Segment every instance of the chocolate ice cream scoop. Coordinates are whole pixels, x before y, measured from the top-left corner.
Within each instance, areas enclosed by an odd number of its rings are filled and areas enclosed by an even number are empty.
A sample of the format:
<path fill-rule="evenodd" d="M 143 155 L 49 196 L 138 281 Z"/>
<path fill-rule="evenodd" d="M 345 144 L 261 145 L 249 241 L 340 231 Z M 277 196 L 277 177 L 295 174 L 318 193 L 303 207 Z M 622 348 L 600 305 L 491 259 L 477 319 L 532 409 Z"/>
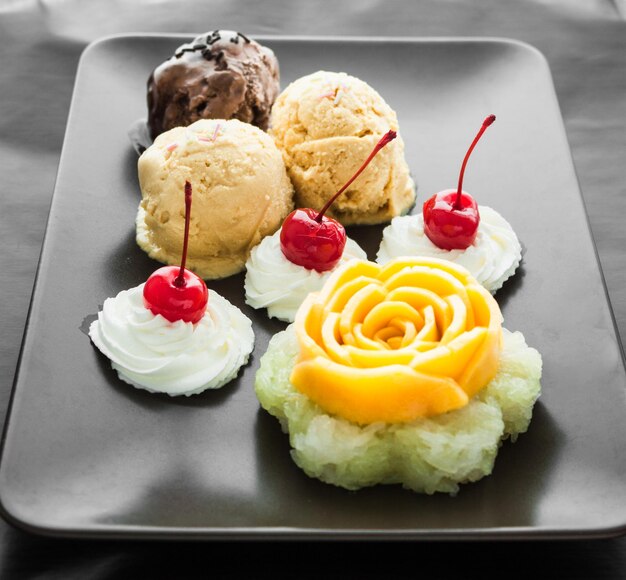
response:
<path fill-rule="evenodd" d="M 264 130 L 268 127 L 270 110 L 279 92 L 279 65 L 273 51 L 240 33 L 226 30 L 216 30 L 197 37 L 190 43 L 181 45 L 172 57 L 157 67 L 152 73 L 148 81 L 148 124 L 152 138 L 174 127 L 188 125 L 200 119 L 235 119 L 255 125 Z"/>

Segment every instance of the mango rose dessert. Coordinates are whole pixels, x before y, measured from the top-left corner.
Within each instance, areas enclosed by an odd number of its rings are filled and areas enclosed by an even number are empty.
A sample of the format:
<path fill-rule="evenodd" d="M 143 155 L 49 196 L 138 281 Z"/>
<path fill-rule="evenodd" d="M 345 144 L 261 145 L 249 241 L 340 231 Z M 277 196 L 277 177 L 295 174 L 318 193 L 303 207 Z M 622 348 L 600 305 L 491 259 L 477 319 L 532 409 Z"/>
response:
<path fill-rule="evenodd" d="M 185 222 L 183 201 L 179 193 L 186 179 L 194 183 L 194 214 L 191 219 L 189 242 L 188 267 L 205 279 L 223 278 L 242 271 L 251 249 L 266 236 L 275 232 L 293 207 L 293 190 L 280 154 L 269 136 L 254 125 L 233 120 L 199 120 L 187 127 L 177 127 L 159 135 L 138 160 L 138 175 L 142 196 L 136 219 L 136 239 L 139 246 L 153 259 L 168 264 L 177 263 Z"/>
<path fill-rule="evenodd" d="M 389 130 L 398 131 L 398 122 L 396 114 L 380 95 L 364 81 L 344 73 L 320 71 L 294 81 L 279 95 L 272 109 L 269 131 L 283 155 L 288 172 L 295 188 L 297 206 L 319 210 L 326 202 L 329 192 L 336 191 L 355 172 L 361 161 L 385 132 Z M 408 211 L 415 201 L 415 188 L 404 154 L 404 143 L 399 134 L 397 140 L 376 158 L 367 173 L 360 178 L 333 207 L 329 214 L 345 225 L 382 223 Z"/>
<path fill-rule="evenodd" d="M 435 258 L 400 258 L 383 265 L 357 259 L 336 270 L 320 292 L 310 294 L 298 311 L 295 322 L 272 339 L 257 371 L 255 389 L 262 407 L 278 419 L 290 438 L 293 459 L 310 476 L 351 490 L 378 484 L 398 484 L 421 493 L 457 492 L 461 483 L 475 481 L 491 473 L 502 440 L 514 440 L 529 427 L 534 404 L 540 393 L 541 355 L 526 344 L 523 334 L 503 329 L 501 312 L 493 296 L 461 266 Z"/>

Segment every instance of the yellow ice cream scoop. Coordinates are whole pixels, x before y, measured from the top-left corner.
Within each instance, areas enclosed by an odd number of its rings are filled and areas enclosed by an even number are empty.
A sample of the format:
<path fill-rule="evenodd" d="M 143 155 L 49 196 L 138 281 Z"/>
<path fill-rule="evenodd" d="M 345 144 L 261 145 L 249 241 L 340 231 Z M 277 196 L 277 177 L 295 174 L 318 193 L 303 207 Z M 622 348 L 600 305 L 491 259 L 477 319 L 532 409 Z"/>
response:
<path fill-rule="evenodd" d="M 361 424 L 379 421 L 396 423 L 439 414 L 462 407 L 496 375 L 500 353 L 502 316 L 497 301 L 463 267 L 436 258 L 399 258 L 383 266 L 362 260 L 351 261 L 334 273 L 319 293 L 310 294 L 296 314 L 295 326 L 301 352 L 290 378 L 292 384 L 327 412 Z"/>
<path fill-rule="evenodd" d="M 191 218 L 189 237 L 188 267 L 204 279 L 214 279 L 229 276 L 243 270 L 251 249 L 266 236 L 274 233 L 293 208 L 293 189 L 280 153 L 269 136 L 256 126 L 233 119 L 225 120 L 198 120 L 187 127 L 176 127 L 159 135 L 138 160 L 138 176 L 142 196 L 136 219 L 136 238 L 138 245 L 154 259 L 167 264 L 178 264 L 184 229 L 184 197 L 181 193 L 186 181 L 192 183 L 194 194 L 194 212 Z"/>
<path fill-rule="evenodd" d="M 408 211 L 415 202 L 415 187 L 405 156 L 404 142 L 400 133 L 396 113 L 376 90 L 362 80 L 342 72 L 318 71 L 295 80 L 283 90 L 272 107 L 270 133 L 281 152 L 294 187 L 296 206 L 320 210 L 331 196 L 356 172 L 362 161 L 386 132 L 392 130 L 398 133 L 397 138 L 378 155 L 363 173 L 333 205 L 328 214 L 344 225 L 384 223 Z"/>

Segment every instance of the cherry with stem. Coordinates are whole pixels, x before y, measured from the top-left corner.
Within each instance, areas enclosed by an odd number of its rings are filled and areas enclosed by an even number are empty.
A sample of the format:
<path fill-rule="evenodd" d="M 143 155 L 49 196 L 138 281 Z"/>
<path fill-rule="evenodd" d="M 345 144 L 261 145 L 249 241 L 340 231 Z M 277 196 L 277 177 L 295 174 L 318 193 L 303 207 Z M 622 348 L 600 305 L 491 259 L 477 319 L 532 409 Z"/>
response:
<path fill-rule="evenodd" d="M 395 131 L 389 129 L 378 142 L 369 155 L 356 172 L 326 203 L 319 212 L 311 208 L 300 208 L 293 211 L 285 220 L 282 226 L 280 237 L 281 249 L 287 259 L 297 265 L 320 272 L 328 271 L 334 268 L 341 258 L 346 242 L 345 228 L 336 220 L 324 215 L 340 195 L 347 189 L 369 164 L 376 154 L 398 135 Z"/>
<path fill-rule="evenodd" d="M 439 192 L 427 200 L 423 205 L 424 231 L 428 238 L 439 248 L 448 250 L 457 249 L 466 249 L 473 243 L 477 234 L 480 217 L 477 204 L 473 197 L 462 189 L 463 182 L 466 166 L 470 156 L 476 145 L 486 130 L 496 119 L 495 115 L 489 115 L 485 120 L 466 153 L 460 171 L 457 189 L 450 189 Z"/>
<path fill-rule="evenodd" d="M 192 197 L 192 187 L 190 182 L 186 180 L 184 189 L 185 195 L 185 224 L 182 257 L 180 266 L 165 266 L 157 270 L 149 277 L 144 286 L 143 295 L 144 306 L 156 315 L 161 315 L 171 322 L 181 321 L 195 323 L 200 321 L 206 310 L 208 302 L 208 290 L 203 280 L 194 273 L 185 268 L 187 257 Z"/>

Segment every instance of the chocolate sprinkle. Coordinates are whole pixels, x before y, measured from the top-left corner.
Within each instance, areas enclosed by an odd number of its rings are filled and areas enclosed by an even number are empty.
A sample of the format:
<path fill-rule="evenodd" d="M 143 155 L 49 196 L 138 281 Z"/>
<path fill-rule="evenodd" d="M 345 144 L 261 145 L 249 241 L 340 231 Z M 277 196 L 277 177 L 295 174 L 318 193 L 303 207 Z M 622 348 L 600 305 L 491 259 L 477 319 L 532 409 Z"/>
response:
<path fill-rule="evenodd" d="M 211 45 L 221 39 L 221 35 L 220 35 L 219 31 L 215 30 L 213 31 L 207 35 L 207 44 Z"/>
<path fill-rule="evenodd" d="M 218 61 L 224 57 L 222 50 L 216 56 L 210 51 L 213 44 L 221 39 L 221 35 L 219 31 L 215 30 L 207 34 L 206 39 L 206 43 L 197 43 L 191 46 L 185 46 L 177 50 L 175 54 L 175 58 L 180 58 L 184 53 L 189 52 L 202 51 L 202 55 L 205 59 L 210 61 L 214 58 Z M 229 41 L 235 44 L 239 44 L 239 38 L 243 39 L 245 43 L 249 44 L 251 41 L 247 36 L 242 33 L 238 32 L 236 36 L 230 38 Z"/>
<path fill-rule="evenodd" d="M 228 67 L 227 61 L 225 60 L 223 51 L 219 51 L 215 56 L 216 66 L 216 70 L 226 70 Z"/>
<path fill-rule="evenodd" d="M 186 52 L 193 52 L 197 49 L 194 47 L 185 47 L 176 52 L 175 56 L 178 58 L 179 58 Z"/>

